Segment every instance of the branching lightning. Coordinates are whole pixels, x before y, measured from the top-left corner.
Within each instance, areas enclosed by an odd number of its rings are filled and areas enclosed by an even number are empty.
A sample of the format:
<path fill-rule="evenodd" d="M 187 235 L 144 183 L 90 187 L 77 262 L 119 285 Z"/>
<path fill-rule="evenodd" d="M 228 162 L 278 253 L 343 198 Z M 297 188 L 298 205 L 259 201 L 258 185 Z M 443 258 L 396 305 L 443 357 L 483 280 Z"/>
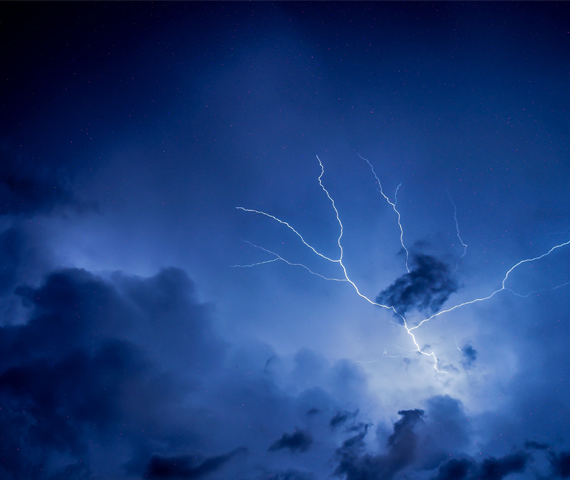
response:
<path fill-rule="evenodd" d="M 241 207 L 235 207 L 240 210 L 265 216 L 289 228 L 302 242 L 308 248 L 324 260 L 337 264 L 342 268 L 343 278 L 330 278 L 315 272 L 303 264 L 290 262 L 275 252 L 246 241 L 250 245 L 272 255 L 273 259 L 246 265 L 234 265 L 234 267 L 247 268 L 280 261 L 292 266 L 300 266 L 312 274 L 329 281 L 346 282 L 350 283 L 358 295 L 372 305 L 391 311 L 403 321 L 401 325 L 412 339 L 417 352 L 425 356 L 431 356 L 434 361 L 434 369 L 439 373 L 447 373 L 438 369 L 438 360 L 434 352 L 426 352 L 421 349 L 413 332 L 424 324 L 437 317 L 465 306 L 488 300 L 503 291 L 515 292 L 505 286 L 511 273 L 520 265 L 537 261 L 549 255 L 554 251 L 570 244 L 570 240 L 556 245 L 542 255 L 522 260 L 511 267 L 506 273 L 499 288 L 486 297 L 478 298 L 458 304 L 450 308 L 438 312 L 424 319 L 416 325 L 410 327 L 405 317 L 398 312 L 393 306 L 377 303 L 361 293 L 358 287 L 350 278 L 343 262 L 344 254 L 342 243 L 344 228 L 334 201 L 322 181 L 325 172 L 324 167 L 319 157 L 316 157 L 322 170 L 318 179 L 319 184 L 330 202 L 336 216 L 340 231 L 337 240 L 339 251 L 339 258 L 331 258 L 319 252 L 316 248 L 309 244 L 299 232 L 287 222 L 265 212 Z M 377 183 L 381 194 L 397 215 L 397 219 L 400 230 L 400 242 L 406 253 L 406 271 L 410 272 L 408 263 L 409 253 L 403 241 L 404 234 L 400 214 L 396 207 L 397 203 L 397 194 L 400 184 L 396 189 L 393 203 L 384 193 L 381 183 L 371 163 L 366 159 L 359 155 L 370 167 Z M 454 273 L 456 272 L 460 261 L 466 254 L 467 246 L 461 238 L 457 218 L 457 208 L 448 192 L 450 200 L 454 207 L 454 217 L 457 235 L 464 249 L 463 253 L 458 260 Z M 553 288 L 556 289 L 569 284 L 570 281 Z M 385 350 L 383 355 L 391 356 Z M 394 357 L 405 357 L 401 355 Z"/>
<path fill-rule="evenodd" d="M 394 211 L 397 215 L 397 220 L 400 231 L 400 242 L 406 254 L 405 266 L 408 273 L 410 273 L 408 264 L 409 260 L 409 254 L 408 250 L 405 245 L 403 239 L 404 234 L 403 229 L 401 222 L 401 216 L 400 212 L 396 209 L 397 201 L 397 194 L 401 184 L 401 182 L 397 187 L 395 191 L 394 198 L 394 202 L 391 202 L 389 198 L 384 194 L 381 183 L 372 165 L 369 161 L 358 154 L 359 157 L 363 160 L 369 165 L 377 183 L 379 187 L 379 191 L 386 201 L 392 207 Z"/>
<path fill-rule="evenodd" d="M 463 253 L 459 258 L 457 261 L 456 266 L 453 272 L 452 271 L 452 275 L 456 273 L 458 269 L 460 260 L 466 255 L 468 245 L 464 243 L 460 235 L 459 227 L 457 217 L 457 208 L 449 192 L 450 191 L 447 191 L 448 197 L 454 208 L 454 218 L 457 236 L 459 240 L 463 247 Z"/>
<path fill-rule="evenodd" d="M 275 258 L 269 260 L 247 265 L 234 265 L 231 267 L 238 268 L 246 268 L 253 267 L 261 265 L 278 261 L 282 261 L 287 264 L 291 266 L 299 266 L 305 269 L 310 273 L 326 280 L 331 281 L 346 282 L 348 279 L 344 278 L 339 279 L 326 277 L 318 273 L 313 271 L 309 268 L 303 264 L 297 263 L 293 263 L 285 259 L 276 253 L 263 247 L 256 245 L 249 241 L 245 240 L 245 242 L 252 246 L 275 256 Z"/>
<path fill-rule="evenodd" d="M 515 293 L 508 289 L 505 285 L 511 272 L 521 265 L 539 260 L 549 255 L 555 250 L 556 250 L 570 244 L 570 239 L 569 241 L 556 245 L 547 252 L 539 256 L 527 259 L 521 260 L 508 270 L 503 279 L 500 288 L 496 290 L 486 297 L 479 298 L 456 305 L 446 310 L 442 310 L 423 320 L 417 325 L 409 329 L 414 330 L 436 317 L 452 311 L 467 305 L 473 304 L 487 300 L 499 293 L 506 290 Z M 554 288 L 559 288 L 565 284 L 563 284 Z"/>

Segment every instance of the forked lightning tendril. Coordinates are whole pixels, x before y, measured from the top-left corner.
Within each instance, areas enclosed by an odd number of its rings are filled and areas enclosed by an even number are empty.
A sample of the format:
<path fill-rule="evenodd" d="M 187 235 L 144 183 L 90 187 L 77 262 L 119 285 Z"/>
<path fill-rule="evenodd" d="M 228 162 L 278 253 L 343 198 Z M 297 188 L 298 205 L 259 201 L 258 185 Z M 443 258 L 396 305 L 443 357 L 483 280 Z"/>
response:
<path fill-rule="evenodd" d="M 245 240 L 245 243 L 247 243 L 254 247 L 271 254 L 275 256 L 275 258 L 269 260 L 256 263 L 248 265 L 235 265 L 232 267 L 246 268 L 253 267 L 264 264 L 271 263 L 278 261 L 282 261 L 287 264 L 291 266 L 299 266 L 305 269 L 310 273 L 326 280 L 331 281 L 345 282 L 348 281 L 344 278 L 340 279 L 326 277 L 320 274 L 313 271 L 309 268 L 303 264 L 297 263 L 293 263 L 285 259 L 276 253 L 260 246 L 256 245 L 249 241 Z"/>
<path fill-rule="evenodd" d="M 391 311 L 401 319 L 403 326 L 415 345 L 417 353 L 434 358 L 434 369 L 439 373 L 443 373 L 438 368 L 438 360 L 434 352 L 426 352 L 421 349 L 414 335 L 413 331 L 417 329 L 434 318 L 462 307 L 490 299 L 497 294 L 505 290 L 515 293 L 505 286 L 509 276 L 518 266 L 539 260 L 549 255 L 555 250 L 570 244 L 570 240 L 552 247 L 548 252 L 532 258 L 521 260 L 509 269 L 502 280 L 501 287 L 493 292 L 488 296 L 461 303 L 445 310 L 440 311 L 423 320 L 413 327 L 408 326 L 406 318 L 395 310 L 394 306 L 384 305 L 373 301 L 360 292 L 356 284 L 350 279 L 343 261 L 344 252 L 342 242 L 344 228 L 334 201 L 322 182 L 322 178 L 324 174 L 324 167 L 319 157 L 317 157 L 321 170 L 318 180 L 319 184 L 329 200 L 335 213 L 340 230 L 337 240 L 339 251 L 339 258 L 331 258 L 321 253 L 308 243 L 300 233 L 288 223 L 274 216 L 262 211 L 240 207 L 235 207 L 242 211 L 254 213 L 268 217 L 285 226 L 301 239 L 303 244 L 324 260 L 340 265 L 343 272 L 344 278 L 330 278 L 313 271 L 303 264 L 290 262 L 274 252 L 249 242 L 250 245 L 274 256 L 275 257 L 269 260 L 246 265 L 234 265 L 234 267 L 247 268 L 280 261 L 292 266 L 299 266 L 305 269 L 310 273 L 328 281 L 349 282 L 358 295 L 371 304 Z M 406 268 L 409 274 L 408 260 L 409 255 L 403 241 L 403 228 L 401 222 L 401 216 L 396 207 L 397 202 L 396 197 L 400 184 L 396 190 L 394 203 L 384 194 L 381 183 L 370 162 L 366 159 L 359 155 L 364 160 L 368 163 L 378 184 L 380 193 L 396 213 L 400 230 L 400 242 L 406 253 Z M 463 241 L 460 236 L 457 218 L 457 209 L 450 195 L 450 200 L 454 207 L 454 216 L 457 235 L 464 249 L 463 255 L 459 259 L 454 274 L 457 269 L 460 261 L 466 253 L 467 246 Z M 570 281 L 558 286 L 554 289 L 567 285 Z"/>
<path fill-rule="evenodd" d="M 409 258 L 409 253 L 404 243 L 403 238 L 404 233 L 403 228 L 401 222 L 401 216 L 400 212 L 396 209 L 397 201 L 397 194 L 401 184 L 401 182 L 397 187 L 395 191 L 394 198 L 394 202 L 391 202 L 389 198 L 384 194 L 380 180 L 376 174 L 372 165 L 369 161 L 358 154 L 361 159 L 367 162 L 370 167 L 372 172 L 379 187 L 379 191 L 389 205 L 391 205 L 394 211 L 397 215 L 397 219 L 400 230 L 400 242 L 406 254 L 405 266 L 408 273 L 410 273 L 408 264 Z"/>
<path fill-rule="evenodd" d="M 449 192 L 450 191 L 447 191 L 448 197 L 454 208 L 454 218 L 457 236 L 464 249 L 462 254 L 457 261 L 456 266 L 453 272 L 452 271 L 452 275 L 455 274 L 458 269 L 460 260 L 466 255 L 468 245 L 464 243 L 460 235 L 459 227 L 457 217 L 457 208 Z"/>

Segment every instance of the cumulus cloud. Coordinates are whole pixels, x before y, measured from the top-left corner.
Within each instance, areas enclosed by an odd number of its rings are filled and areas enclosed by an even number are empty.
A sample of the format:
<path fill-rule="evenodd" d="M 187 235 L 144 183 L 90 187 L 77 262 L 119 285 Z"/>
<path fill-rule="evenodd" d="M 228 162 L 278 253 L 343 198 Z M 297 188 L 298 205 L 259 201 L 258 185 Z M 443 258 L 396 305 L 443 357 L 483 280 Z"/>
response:
<path fill-rule="evenodd" d="M 364 423 L 358 433 L 345 440 L 336 452 L 337 464 L 335 474 L 346 480 L 389 480 L 401 475 L 411 479 L 416 475 L 434 480 L 501 480 L 511 474 L 524 472 L 529 462 L 530 452 L 520 449 L 502 457 L 485 457 L 481 459 L 474 459 L 465 453 L 471 443 L 471 430 L 461 402 L 446 395 L 432 397 L 426 401 L 426 410 L 415 409 L 399 411 L 400 419 L 394 423 L 392 432 L 387 438 L 383 451 L 379 452 L 371 452 L 365 441 L 369 425 Z M 564 475 L 567 458 L 563 453 L 549 457 L 553 471 L 559 476 Z M 527 443 L 526 448 L 533 447 Z"/>
<path fill-rule="evenodd" d="M 157 441 L 168 447 L 183 439 L 187 444 L 192 437 L 191 425 L 181 426 L 175 418 L 184 412 L 182 401 L 192 383 L 177 380 L 175 370 L 164 368 L 173 362 L 162 343 L 171 337 L 170 344 L 180 362 L 195 367 L 188 377 L 195 376 L 201 369 L 208 370 L 223 354 L 226 345 L 213 332 L 208 308 L 195 300 L 192 283 L 185 273 L 176 269 L 167 269 L 148 279 L 117 275 L 114 280 L 105 280 L 84 270 L 65 269 L 49 274 L 40 287 L 21 286 L 17 290 L 29 309 L 27 324 L 0 327 L 0 398 L 3 413 L 1 421 L 5 440 L 0 446 L 0 452 L 6 460 L 0 464 L 3 478 L 42 478 L 50 472 L 45 463 L 51 458 L 69 456 L 68 463 L 61 472 L 51 471 L 72 478 L 84 475 L 88 467 L 76 466 L 72 459 L 84 458 L 93 439 L 102 446 L 125 444 L 136 450 L 152 451 Z M 181 355 L 182 343 L 191 353 Z M 165 355 L 165 362 L 156 361 L 158 355 Z"/>
<path fill-rule="evenodd" d="M 364 452 L 364 439 L 368 430 L 368 425 L 364 425 L 359 433 L 345 441 L 336 453 L 339 461 L 334 474 L 341 476 L 345 476 L 346 480 L 372 480 L 381 478 L 386 480 L 390 480 L 400 471 L 410 464 L 414 458 L 417 444 L 417 436 L 413 429 L 421 421 L 425 411 L 417 409 L 412 410 L 402 410 L 397 413 L 403 417 L 394 424 L 393 432 L 387 439 L 387 453 L 375 455 Z"/>
<path fill-rule="evenodd" d="M 425 425 L 421 432 L 421 438 L 419 448 L 421 452 L 418 467 L 425 469 L 432 469 L 451 454 L 456 455 L 464 451 L 469 446 L 471 433 L 470 424 L 465 413 L 463 405 L 460 401 L 447 395 L 439 395 L 430 398 L 425 403 L 426 410 Z"/>
<path fill-rule="evenodd" d="M 411 262 L 412 270 L 399 278 L 376 297 L 376 302 L 393 307 L 401 315 L 405 315 L 408 311 L 415 309 L 425 314 L 433 314 L 439 310 L 452 293 L 457 292 L 458 286 L 452 275 L 448 266 L 430 255 L 416 253 L 411 256 Z"/>
<path fill-rule="evenodd" d="M 524 452 L 477 462 L 463 453 L 471 435 L 461 402 L 448 396 L 435 396 L 424 402 L 424 409 L 402 410 L 381 452 L 369 452 L 365 440 L 371 425 L 356 407 L 368 396 L 367 378 L 361 367 L 347 359 L 331 362 L 310 349 L 302 349 L 292 356 L 290 373 L 285 372 L 283 360 L 265 344 L 229 346 L 214 330 L 211 306 L 198 302 L 194 282 L 181 269 L 167 268 L 146 279 L 117 272 L 104 278 L 82 269 L 60 269 L 47 274 L 39 286 L 22 284 L 18 257 L 5 269 L 5 285 L 21 284 L 14 290 L 26 309 L 26 322 L 0 327 L 0 399 L 3 414 L 0 425 L 5 434 L 0 453 L 6 460 L 0 464 L 2 478 L 95 479 L 110 448 L 121 451 L 110 471 L 154 478 L 198 478 L 221 475 L 230 463 L 249 479 L 256 468 L 244 448 L 299 453 L 311 451 L 324 462 L 308 468 L 309 455 L 291 456 L 289 464 L 282 465 L 280 455 L 268 455 L 263 468 L 277 479 L 318 479 L 325 467 L 347 480 L 390 479 L 407 470 L 429 472 L 436 478 L 471 480 L 473 475 L 495 480 L 526 468 L 528 454 Z M 549 456 L 553 476 L 567 477 L 567 455 L 563 452 Z M 17 230 L 2 237 L 6 253 L 19 251 Z M 279 376 L 289 376 L 298 387 L 290 392 L 279 386 Z M 329 460 L 330 444 L 336 447 L 332 468 Z M 266 368 L 269 357 L 274 367 Z"/>
<path fill-rule="evenodd" d="M 211 306 L 198 302 L 195 285 L 183 270 L 169 267 L 146 279 L 117 272 L 103 277 L 82 269 L 69 268 L 49 272 L 38 285 L 22 284 L 18 273 L 9 281 L 18 285 L 16 295 L 24 305 L 25 321 L 0 327 L 0 402 L 3 413 L 0 426 L 6 435 L 0 453 L 7 460 L 0 464 L 1 478 L 74 479 L 96 478 L 104 471 L 117 477 L 198 478 L 216 475 L 230 463 L 248 479 L 261 467 L 253 464 L 253 455 L 237 455 L 245 450 L 304 452 L 318 450 L 311 470 L 303 462 L 309 455 L 293 456 L 285 465 L 281 455 L 265 455 L 263 469 L 286 479 L 316 479 L 330 457 L 330 446 L 322 447 L 322 440 L 337 445 L 348 432 L 368 427 L 353 423 L 359 411 L 346 410 L 366 396 L 367 380 L 361 368 L 349 360 L 332 362 L 307 348 L 295 354 L 287 372 L 283 361 L 268 345 L 257 343 L 230 345 L 215 332 Z M 319 387 L 312 378 L 302 376 L 298 366 L 304 361 L 313 366 L 308 372 L 321 382 Z M 283 378 L 298 380 L 301 388 L 291 389 L 283 384 Z M 274 368 L 266 368 L 267 358 L 273 358 Z M 350 429 L 339 429 L 351 421 Z"/>

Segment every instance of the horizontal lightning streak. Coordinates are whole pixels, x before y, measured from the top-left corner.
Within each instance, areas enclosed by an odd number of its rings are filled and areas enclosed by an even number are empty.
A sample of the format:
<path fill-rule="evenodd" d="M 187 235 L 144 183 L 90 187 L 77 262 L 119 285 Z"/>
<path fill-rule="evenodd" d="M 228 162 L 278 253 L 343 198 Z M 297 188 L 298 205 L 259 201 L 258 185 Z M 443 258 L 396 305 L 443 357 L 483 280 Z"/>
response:
<path fill-rule="evenodd" d="M 539 292 L 547 291 L 551 290 L 553 291 L 563 287 L 570 284 L 570 282 L 566 282 L 561 284 L 554 287 L 548 288 L 543 288 L 535 290 L 532 291 L 526 294 L 520 294 L 508 288 L 505 288 L 505 290 L 509 291 L 514 295 L 523 298 L 527 298 L 532 295 Z"/>
<path fill-rule="evenodd" d="M 569 241 L 556 245 L 547 252 L 539 256 L 527 259 L 521 260 L 508 270 L 503 279 L 501 288 L 497 289 L 488 296 L 481 298 L 477 298 L 473 300 L 456 305 L 448 309 L 439 312 L 423 320 L 417 325 L 409 330 L 414 330 L 418 328 L 423 324 L 438 316 L 452 311 L 464 306 L 469 305 L 490 299 L 495 295 L 505 290 L 513 292 L 505 286 L 505 284 L 511 272 L 521 265 L 539 260 L 549 255 L 555 250 L 570 244 L 570 239 Z M 565 284 L 562 284 L 555 288 L 559 288 Z"/>

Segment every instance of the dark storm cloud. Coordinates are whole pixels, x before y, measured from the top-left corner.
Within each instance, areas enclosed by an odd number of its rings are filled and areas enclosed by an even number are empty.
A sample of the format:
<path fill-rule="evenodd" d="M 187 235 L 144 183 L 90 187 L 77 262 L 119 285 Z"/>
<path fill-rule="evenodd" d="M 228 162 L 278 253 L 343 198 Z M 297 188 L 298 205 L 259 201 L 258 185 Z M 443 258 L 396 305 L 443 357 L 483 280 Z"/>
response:
<path fill-rule="evenodd" d="M 345 412 L 340 412 L 335 415 L 330 421 L 330 425 L 332 429 L 338 426 L 343 424 L 348 418 L 350 414 L 350 412 L 344 411 Z"/>
<path fill-rule="evenodd" d="M 426 410 L 425 427 L 422 431 L 422 436 L 419 447 L 421 454 L 417 464 L 419 468 L 430 470 L 436 467 L 451 454 L 460 454 L 470 443 L 470 423 L 465 413 L 462 402 L 447 395 L 430 397 L 426 403 Z"/>
<path fill-rule="evenodd" d="M 525 452 L 518 452 L 499 458 L 492 458 L 494 457 L 484 459 L 479 468 L 479 477 L 486 480 L 499 480 L 512 473 L 521 473 L 525 468 L 530 455 Z"/>
<path fill-rule="evenodd" d="M 447 461 L 440 466 L 437 474 L 432 480 L 500 480 L 513 473 L 520 473 L 525 470 L 529 457 L 528 453 L 519 451 L 499 458 L 490 457 L 485 459 L 478 464 L 474 461 L 468 458 L 460 459 L 452 459 Z"/>
<path fill-rule="evenodd" d="M 5 147 L 0 149 L 0 215 L 13 215 L 30 216 L 38 214 L 48 214 L 58 207 L 73 205 L 78 208 L 86 208 L 87 204 L 78 200 L 70 187 L 70 181 L 63 172 L 63 170 L 55 167 L 50 163 L 34 161 L 12 152 Z"/>
<path fill-rule="evenodd" d="M 25 243 L 24 236 L 20 230 L 14 228 L 10 228 L 0 233 L 0 295 L 4 294 L 8 291 L 12 290 L 17 278 L 18 270 L 22 261 L 25 247 Z"/>
<path fill-rule="evenodd" d="M 441 478 L 455 479 L 474 471 L 482 472 L 492 479 L 493 475 L 518 467 L 508 463 L 508 459 L 490 459 L 478 466 L 472 460 L 460 458 L 448 463 L 450 455 L 464 457 L 462 452 L 471 445 L 470 425 L 460 401 L 449 396 L 433 396 L 425 402 L 426 410 L 405 410 L 398 412 L 402 418 L 395 423 L 390 434 L 385 441 L 385 451 L 377 454 L 368 452 L 364 440 L 371 424 L 361 424 L 358 433 L 345 440 L 336 453 L 338 461 L 335 473 L 347 480 L 389 480 L 401 474 L 406 470 L 420 472 L 436 471 Z M 382 428 L 378 426 L 377 437 L 382 438 Z"/>
<path fill-rule="evenodd" d="M 269 471 L 265 472 L 260 476 L 255 478 L 257 480 L 313 480 L 317 477 L 311 472 L 309 472 L 293 469 L 291 468 L 284 471 Z"/>
<path fill-rule="evenodd" d="M 452 459 L 447 461 L 439 467 L 439 470 L 437 476 L 433 477 L 433 480 L 461 480 L 467 478 L 469 474 L 475 470 L 475 463 L 469 459 Z"/>
<path fill-rule="evenodd" d="M 40 288 L 20 287 L 16 290 L 29 307 L 29 321 L 24 325 L 0 327 L 0 398 L 3 413 L 0 422 L 5 440 L 0 445 L 2 478 L 46 478 L 50 471 L 43 466 L 48 459 L 66 452 L 73 458 L 84 458 L 92 440 L 104 447 L 119 442 L 125 442 L 133 449 L 151 450 L 155 441 L 174 449 L 172 442 L 188 441 L 193 437 L 188 427 L 181 426 L 174 418 L 182 415 L 181 400 L 190 383 L 176 380 L 175 370 L 165 370 L 164 365 L 173 365 L 174 359 L 165 353 L 167 339 L 171 336 L 172 350 L 185 368 L 196 367 L 185 375 L 190 378 L 202 369 L 208 370 L 223 354 L 225 346 L 211 330 L 209 309 L 195 301 L 192 283 L 183 271 L 170 268 L 148 279 L 116 275 L 114 281 L 107 281 L 84 270 L 66 269 L 49 274 Z M 68 478 L 80 478 L 86 475 L 86 467 L 70 464 L 61 471 L 51 473 Z M 199 467 L 197 471 L 206 471 L 214 460 Z M 157 351 L 164 355 L 166 361 L 157 363 Z M 182 342 L 192 354 L 181 354 Z"/>
<path fill-rule="evenodd" d="M 557 454 L 555 453 L 551 454 L 549 459 L 551 466 L 553 474 L 561 478 L 570 478 L 570 451 L 564 451 Z"/>
<path fill-rule="evenodd" d="M 352 412 L 345 411 L 339 412 L 331 419 L 329 424 L 333 429 L 342 425 L 350 419 L 354 418 L 358 415 L 359 411 L 357 409 L 356 411 L 351 413 Z"/>
<path fill-rule="evenodd" d="M 226 454 L 207 458 L 200 461 L 194 456 L 163 457 L 157 456 L 152 457 L 147 467 L 146 476 L 153 479 L 198 479 L 219 470 L 233 458 L 237 455 L 247 452 L 245 448 L 238 448 Z"/>
<path fill-rule="evenodd" d="M 465 368 L 472 367 L 477 358 L 477 352 L 471 345 L 467 344 L 461 349 L 462 356 L 463 358 L 461 363 Z"/>
<path fill-rule="evenodd" d="M 18 221 L 10 222 L 11 226 L 0 232 L 0 326 L 20 321 L 22 317 L 21 298 L 14 294 L 16 287 L 23 277 L 31 281 L 40 280 L 45 272 L 50 269 L 50 260 L 46 259 L 45 248 L 41 246 L 41 242 L 30 227 L 29 222 Z"/>
<path fill-rule="evenodd" d="M 548 444 L 538 442 L 534 441 L 529 441 L 525 442 L 525 448 L 529 449 L 544 450 L 548 449 L 549 448 Z"/>
<path fill-rule="evenodd" d="M 278 480 L 312 480 L 315 478 L 312 473 L 295 471 L 290 469 L 284 472 L 278 473 L 273 477 L 269 477 Z"/>
<path fill-rule="evenodd" d="M 418 438 L 414 430 L 417 424 L 421 422 L 424 414 L 423 410 L 416 409 L 400 411 L 397 413 L 403 417 L 394 424 L 393 433 L 388 437 L 386 454 L 374 455 L 362 452 L 364 445 L 363 440 L 369 427 L 365 425 L 361 432 L 347 440 L 343 444 L 337 451 L 337 456 L 339 460 L 335 473 L 340 476 L 344 475 L 347 480 L 374 480 L 378 479 L 389 480 L 398 472 L 409 465 L 414 459 Z"/>
<path fill-rule="evenodd" d="M 21 404 L 34 423 L 27 432 L 26 438 L 31 444 L 52 447 L 59 450 L 69 449 L 73 454 L 83 453 L 84 449 L 82 428 L 88 424 L 97 424 L 97 430 L 103 430 L 125 418 L 128 405 L 124 403 L 123 388 L 129 385 L 139 389 L 141 395 L 150 394 L 149 388 L 153 385 L 161 389 L 161 400 L 165 400 L 171 392 L 171 386 L 157 375 L 153 378 L 151 367 L 135 346 L 122 341 L 103 341 L 90 351 L 75 349 L 57 358 L 39 358 L 4 370 L 0 376 L 0 395 L 7 405 Z"/>
<path fill-rule="evenodd" d="M 313 442 L 313 439 L 309 432 L 301 430 L 297 430 L 292 434 L 284 433 L 280 439 L 276 441 L 269 447 L 268 451 L 275 451 L 283 449 L 288 449 L 292 452 L 306 452 Z"/>
<path fill-rule="evenodd" d="M 69 465 L 65 467 L 50 478 L 50 480 L 88 480 L 93 479 L 92 473 L 85 463 L 79 461 L 79 462 Z"/>
<path fill-rule="evenodd" d="M 423 254 L 415 253 L 411 257 L 412 270 L 399 278 L 391 285 L 380 293 L 376 298 L 376 302 L 393 307 L 401 315 L 405 315 L 410 309 L 416 309 L 425 314 L 432 314 L 438 311 L 452 293 L 456 292 L 458 287 L 447 265 L 431 256 Z"/>
<path fill-rule="evenodd" d="M 394 431 L 388 439 L 387 446 L 392 449 L 404 451 L 412 444 L 415 437 L 414 432 L 414 428 L 417 423 L 422 420 L 425 411 L 418 409 L 412 410 L 402 410 L 397 413 L 403 417 L 394 424 Z"/>
<path fill-rule="evenodd" d="M 159 354 L 164 362 L 183 366 L 186 370 L 191 367 L 195 367 L 197 371 L 203 372 L 211 370 L 220 365 L 226 348 L 225 343 L 214 332 L 211 323 L 212 306 L 198 303 L 196 299 L 196 288 L 194 283 L 183 270 L 171 267 L 162 270 L 159 274 L 147 278 L 133 277 L 117 274 L 113 279 L 119 290 L 130 303 L 134 305 L 138 314 L 136 333 L 141 337 L 140 341 L 148 344 L 148 348 Z M 151 342 L 147 341 L 149 335 L 153 338 Z"/>

